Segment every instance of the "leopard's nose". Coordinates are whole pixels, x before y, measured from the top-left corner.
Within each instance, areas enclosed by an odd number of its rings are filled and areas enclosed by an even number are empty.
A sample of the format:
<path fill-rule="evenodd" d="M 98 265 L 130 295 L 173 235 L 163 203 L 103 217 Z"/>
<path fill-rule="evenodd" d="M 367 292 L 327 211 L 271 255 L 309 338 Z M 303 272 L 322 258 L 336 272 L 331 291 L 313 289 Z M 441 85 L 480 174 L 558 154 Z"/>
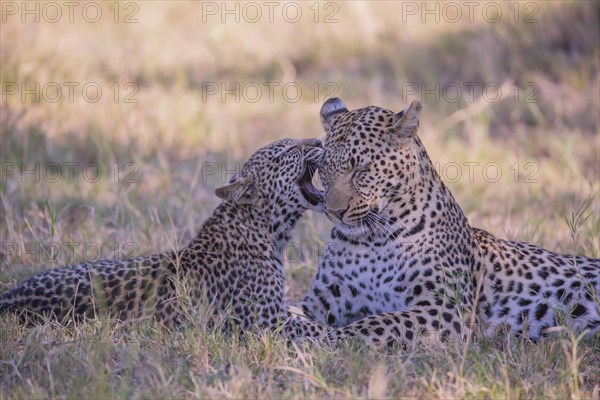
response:
<path fill-rule="evenodd" d="M 335 217 L 341 221 L 342 220 L 345 213 L 348 210 L 349 206 L 349 204 L 347 207 L 343 208 L 335 209 L 331 209 L 327 208 L 325 209 L 327 213 Z"/>

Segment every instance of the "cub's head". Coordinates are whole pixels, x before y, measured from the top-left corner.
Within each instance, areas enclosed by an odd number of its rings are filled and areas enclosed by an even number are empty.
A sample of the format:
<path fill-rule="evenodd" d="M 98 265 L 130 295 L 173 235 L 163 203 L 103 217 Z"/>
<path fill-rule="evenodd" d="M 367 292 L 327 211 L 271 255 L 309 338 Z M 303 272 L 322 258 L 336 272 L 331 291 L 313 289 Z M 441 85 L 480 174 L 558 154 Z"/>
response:
<path fill-rule="evenodd" d="M 421 108 L 420 102 L 415 101 L 404 111 L 397 113 L 374 106 L 349 111 L 340 99 L 334 98 L 325 102 L 320 113 L 322 124 L 326 132 L 325 150 L 319 171 L 326 190 L 324 201 L 324 212 L 343 231 L 348 234 L 360 234 L 368 230 L 385 230 L 386 222 L 399 211 L 394 209 L 404 194 L 416 189 L 415 171 L 420 158 L 417 133 Z"/>
<path fill-rule="evenodd" d="M 244 165 L 241 171 L 232 178 L 228 184 L 216 190 L 216 195 L 222 199 L 231 201 L 238 204 L 262 207 L 275 212 L 283 212 L 283 218 L 288 213 L 297 213 L 309 209 L 322 211 L 322 193 L 312 185 L 312 179 L 323 152 L 321 140 L 315 139 L 296 140 L 292 139 L 283 139 L 265 146 L 254 153 Z"/>

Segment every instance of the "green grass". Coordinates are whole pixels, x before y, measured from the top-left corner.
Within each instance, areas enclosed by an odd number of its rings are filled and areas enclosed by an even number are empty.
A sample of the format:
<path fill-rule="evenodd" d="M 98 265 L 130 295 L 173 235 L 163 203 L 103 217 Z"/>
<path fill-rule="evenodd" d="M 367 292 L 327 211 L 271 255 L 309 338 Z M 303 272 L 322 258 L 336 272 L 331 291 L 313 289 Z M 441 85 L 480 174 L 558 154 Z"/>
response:
<path fill-rule="evenodd" d="M 104 94 L 98 103 L 60 101 L 22 102 L 17 94 L 0 106 L 2 177 L 0 188 L 1 242 L 0 291 L 36 272 L 101 255 L 108 258 L 146 254 L 185 246 L 218 202 L 213 190 L 230 177 L 211 173 L 215 161 L 230 170 L 260 146 L 282 137 L 304 138 L 323 135 L 317 114 L 330 82 L 351 109 L 374 104 L 400 111 L 415 97 L 424 103 L 420 135 L 435 163 L 472 224 L 505 238 L 530 241 L 560 252 L 600 257 L 600 134 L 598 130 L 600 50 L 597 2 L 539 2 L 538 24 L 516 24 L 507 19 L 493 25 L 484 21 L 422 24 L 417 17 L 401 24 L 398 5 L 392 2 L 341 2 L 336 24 L 313 23 L 307 2 L 300 23 L 221 24 L 217 17 L 201 24 L 198 3 L 180 1 L 167 4 L 139 2 L 138 24 L 113 24 L 108 3 L 103 4 L 106 19 L 99 23 L 22 23 L 16 17 L 1 25 L 1 83 L 98 82 Z M 0 318 L 0 398 L 150 398 L 173 397 L 228 398 L 550 398 L 600 398 L 600 337 L 579 340 L 567 332 L 535 344 L 509 337 L 477 340 L 466 347 L 426 348 L 380 354 L 353 342 L 336 349 L 319 344 L 288 345 L 270 333 L 238 340 L 196 325 L 171 333 L 149 323 L 119 326 L 109 321 L 93 321 L 73 328 L 47 324 L 26 330 L 7 317 Z M 311 280 L 331 226 L 324 217 L 308 212 L 287 251 L 287 293 L 290 303 L 301 299 Z M 499 102 L 433 100 L 422 93 L 406 96 L 405 83 L 433 84 L 509 82 L 507 98 Z M 202 82 L 263 84 L 295 82 L 304 89 L 299 102 L 286 101 L 279 91 L 271 102 L 266 95 L 255 103 L 211 96 L 203 101 Z M 97 162 L 104 175 L 92 183 L 78 170 L 71 181 L 66 176 L 54 182 L 18 173 L 8 176 L 6 166 L 22 162 L 43 167 L 51 163 L 79 162 L 82 166 Z M 137 83 L 136 103 L 124 103 L 126 82 Z M 483 168 L 494 163 L 503 174 L 497 180 L 484 177 Z M 536 84 L 535 102 L 524 102 L 528 83 Z M 115 104 L 110 85 L 120 82 L 121 99 Z M 520 82 L 520 101 L 514 101 L 512 82 Z M 461 168 L 459 178 L 452 174 L 453 162 Z M 468 162 L 479 162 L 469 177 Z M 114 163 L 120 165 L 118 179 L 114 180 Z M 318 99 L 309 87 L 318 83 Z M 74 243 L 71 255 L 65 242 Z"/>
<path fill-rule="evenodd" d="M 508 337 L 475 341 L 466 349 L 459 345 L 441 349 L 422 347 L 406 352 L 396 351 L 384 354 L 371 351 L 356 343 L 348 343 L 334 349 L 320 344 L 288 345 L 280 338 L 268 333 L 239 340 L 197 327 L 169 333 L 147 322 L 134 326 L 118 326 L 100 321 L 75 328 L 67 328 L 50 324 L 27 331 L 9 326 L 6 319 L 3 328 L 20 341 L 10 341 L 2 346 L 3 395 L 11 398 L 86 397 L 103 398 L 122 397 L 145 398 L 169 397 L 202 398 L 348 398 L 352 397 L 377 398 L 424 397 L 451 398 L 597 398 L 600 382 L 598 373 L 600 343 L 597 337 L 574 343 L 568 335 L 533 344 Z"/>

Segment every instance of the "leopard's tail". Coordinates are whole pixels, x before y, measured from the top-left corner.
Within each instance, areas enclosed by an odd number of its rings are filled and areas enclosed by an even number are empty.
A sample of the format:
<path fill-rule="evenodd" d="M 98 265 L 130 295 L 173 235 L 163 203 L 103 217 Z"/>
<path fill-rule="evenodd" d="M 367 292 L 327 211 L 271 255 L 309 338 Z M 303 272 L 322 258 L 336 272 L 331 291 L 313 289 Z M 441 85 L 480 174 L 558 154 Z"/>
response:
<path fill-rule="evenodd" d="M 0 315 L 7 313 L 14 313 L 23 318 L 27 316 L 37 317 L 47 315 L 61 318 L 75 310 L 74 314 L 81 314 L 87 311 L 88 295 L 90 291 L 89 277 L 84 274 L 74 274 L 68 269 L 58 269 L 44 272 L 33 276 L 4 293 L 0 295 Z M 74 305 L 77 305 L 77 309 L 73 310 Z"/>
<path fill-rule="evenodd" d="M 3 293 L 0 297 L 0 315 L 4 314 L 14 306 L 14 302 L 9 298 L 8 297 L 8 293 Z"/>
<path fill-rule="evenodd" d="M 21 290 L 19 286 L 5 292 L 0 295 L 0 315 L 10 312 L 15 312 L 23 309 L 27 307 L 27 303 L 26 299 L 20 294 Z"/>

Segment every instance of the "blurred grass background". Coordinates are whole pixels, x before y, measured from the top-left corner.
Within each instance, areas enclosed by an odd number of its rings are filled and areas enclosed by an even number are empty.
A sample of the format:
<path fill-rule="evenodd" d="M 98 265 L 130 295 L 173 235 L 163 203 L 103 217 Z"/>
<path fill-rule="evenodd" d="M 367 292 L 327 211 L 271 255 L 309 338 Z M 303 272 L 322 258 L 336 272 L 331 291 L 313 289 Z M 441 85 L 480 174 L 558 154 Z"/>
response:
<path fill-rule="evenodd" d="M 96 247 L 119 243 L 116 249 L 101 252 L 106 257 L 139 255 L 185 245 L 218 202 L 213 189 L 229 177 L 224 175 L 259 147 L 281 137 L 314 137 L 323 135 L 318 115 L 321 104 L 330 95 L 340 96 L 351 109 L 373 104 L 399 111 L 416 98 L 424 103 L 420 134 L 432 158 L 474 226 L 484 227 L 500 237 L 531 241 L 561 252 L 600 257 L 599 4 L 597 1 L 501 3 L 502 17 L 493 24 L 476 8 L 471 22 L 464 4 L 460 20 L 423 14 L 424 2 L 362 1 L 293 3 L 300 6 L 303 16 L 295 23 L 287 21 L 281 12 L 287 3 L 279 3 L 269 23 L 268 8 L 257 2 L 263 14 L 259 23 L 243 17 L 244 3 L 161 1 L 101 2 L 102 18 L 96 24 L 83 19 L 80 6 L 69 23 L 65 7 L 58 23 L 9 13 L 4 1 L 0 35 L 2 98 L 0 105 L 2 181 L 0 182 L 0 234 L 4 243 L 17 243 L 18 251 L 3 246 L 0 289 L 39 270 L 94 256 L 94 251 L 85 254 L 84 242 Z M 324 217 L 308 213 L 288 252 L 289 298 L 300 299 L 316 269 L 316 260 L 331 227 Z M 479 376 L 481 380 L 474 392 L 447 386 L 447 377 L 440 377 L 440 390 L 425 385 L 421 393 L 418 372 L 412 380 L 413 393 L 443 396 L 485 392 L 518 397 L 518 394 L 571 394 L 575 388 L 562 372 L 549 380 L 557 384 L 557 393 L 544 386 L 528 392 L 527 378 L 505 377 L 518 388 L 515 393 L 494 386 L 495 374 Z M 81 168 L 75 168 L 74 180 L 63 166 L 63 179 L 51 182 L 31 174 L 9 173 L 8 164 L 35 168 L 36 162 L 41 175 L 49 163 L 79 162 L 82 167 L 97 162 L 103 176 L 95 183 L 81 175 Z M 27 254 L 24 244 L 78 242 L 72 256 L 42 253 L 39 260 Z M 574 238 L 564 220 L 587 204 L 585 215 L 591 215 Z M 82 86 L 93 82 L 103 90 L 98 102 L 89 102 L 82 97 Z M 502 86 L 503 100 L 492 101 L 494 90 L 482 98 L 481 87 Z M 41 101 L 35 102 L 31 94 L 21 98 L 23 86 L 31 90 L 38 82 Z M 584 381 L 590 397 L 593 390 L 597 399 L 598 377 Z M 62 88 L 62 97 L 52 103 L 55 92 L 48 84 L 57 83 Z M 222 15 L 223 7 L 240 9 L 239 23 L 234 15 Z M 283 86 L 301 87 L 302 92 L 296 101 L 293 88 L 284 94 Z M 74 99 L 71 102 L 65 82 L 75 82 Z M 36 393 L 44 377 L 22 393 Z M 464 89 L 458 100 L 451 88 L 457 84 Z M 364 396 L 362 389 L 349 386 L 349 393 Z M 237 90 L 238 102 L 234 94 L 226 94 L 223 100 L 223 88 Z M 262 96 L 257 100 L 251 88 L 262 87 Z M 466 85 L 477 88 L 472 99 L 466 91 Z M 588 352 L 598 351 L 597 343 L 587 347 Z M 415 86 L 435 93 L 413 92 Z M 431 369 L 418 363 L 431 379 Z M 306 392 L 311 396 L 338 392 Z M 427 3 L 430 10 L 445 3 Z M 116 3 L 119 10 L 118 22 L 114 21 Z M 273 97 L 268 96 L 268 85 L 273 85 Z M 411 16 L 411 4 L 420 10 Z M 123 22 L 128 15 L 138 22 Z M 206 90 L 219 87 L 215 95 Z M 115 102 L 116 82 L 120 90 Z"/>

